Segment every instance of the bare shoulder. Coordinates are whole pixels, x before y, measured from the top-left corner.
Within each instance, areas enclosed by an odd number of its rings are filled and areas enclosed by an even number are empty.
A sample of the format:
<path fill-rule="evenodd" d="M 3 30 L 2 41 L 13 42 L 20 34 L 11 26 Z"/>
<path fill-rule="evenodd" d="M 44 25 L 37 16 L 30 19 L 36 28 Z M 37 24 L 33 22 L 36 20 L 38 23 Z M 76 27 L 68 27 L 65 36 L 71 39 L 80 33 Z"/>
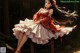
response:
<path fill-rule="evenodd" d="M 53 11 L 55 10 L 51 9 L 49 11 L 50 14 L 53 14 Z"/>
<path fill-rule="evenodd" d="M 53 9 L 48 10 L 51 12 L 53 12 Z"/>

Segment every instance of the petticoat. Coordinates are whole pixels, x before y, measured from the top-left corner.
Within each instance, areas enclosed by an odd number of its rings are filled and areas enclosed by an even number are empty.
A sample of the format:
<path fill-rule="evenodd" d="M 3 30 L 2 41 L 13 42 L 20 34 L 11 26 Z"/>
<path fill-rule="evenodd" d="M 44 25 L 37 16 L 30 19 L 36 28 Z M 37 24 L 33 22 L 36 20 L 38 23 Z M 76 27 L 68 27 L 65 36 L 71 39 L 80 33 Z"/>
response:
<path fill-rule="evenodd" d="M 49 30 L 45 28 L 40 24 L 38 24 L 34 23 L 34 21 L 26 18 L 23 22 L 23 20 L 20 20 L 19 24 L 15 24 L 13 30 L 12 28 L 13 32 L 13 33 L 17 40 L 19 38 L 20 34 L 20 32 L 24 33 L 29 37 L 27 38 L 31 38 L 32 42 L 39 44 L 44 44 L 48 43 L 50 39 L 54 37 L 54 39 L 57 39 L 60 35 L 61 37 L 65 34 L 69 34 L 69 32 L 71 32 L 73 28 L 74 27 L 69 27 L 59 28 L 62 30 L 59 32 L 57 32 L 54 34 Z M 55 26 L 58 28 L 61 26 L 57 25 Z"/>

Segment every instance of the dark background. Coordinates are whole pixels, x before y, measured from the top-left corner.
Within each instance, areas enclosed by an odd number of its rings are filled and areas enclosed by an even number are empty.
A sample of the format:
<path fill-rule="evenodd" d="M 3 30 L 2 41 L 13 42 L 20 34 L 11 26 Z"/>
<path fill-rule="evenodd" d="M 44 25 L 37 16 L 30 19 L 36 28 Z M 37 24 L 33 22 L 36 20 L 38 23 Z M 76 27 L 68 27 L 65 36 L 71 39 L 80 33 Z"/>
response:
<path fill-rule="evenodd" d="M 1 42 L 6 41 L 6 43 L 10 45 L 14 48 L 16 48 L 17 43 L 17 39 L 15 39 L 15 37 L 13 35 L 12 28 L 13 28 L 15 24 L 19 23 L 19 20 L 24 20 L 26 18 L 32 19 L 33 15 L 37 12 L 39 8 L 44 7 L 44 0 L 0 0 L 0 34 L 2 38 L 0 40 L 3 41 Z M 78 19 L 76 20 L 71 24 L 68 24 L 68 26 L 78 25 L 77 26 L 75 30 L 72 30 L 74 31 L 70 33 L 69 36 L 67 36 L 63 37 L 64 42 L 63 42 L 64 44 L 66 40 L 67 41 L 70 42 L 68 41 L 72 39 L 73 40 L 75 38 L 79 38 L 80 32 L 80 18 L 76 18 Z M 80 7 L 80 3 L 61 3 L 60 0 L 57 0 L 57 4 L 61 7 L 65 7 L 70 10 L 72 11 L 76 10 L 74 11 L 78 11 L 77 12 L 80 16 L 80 9 L 79 11 Z M 60 44 L 59 40 L 55 40 L 55 45 L 59 45 Z M 27 47 L 24 48 L 30 48 L 26 46 L 27 45 L 29 46 L 29 44 L 25 43 L 27 44 L 23 45 Z M 44 47 L 45 48 L 47 47 L 41 46 L 40 45 L 39 49 Z M 12 41 L 11 42 L 11 43 L 8 42 Z M 57 49 L 57 46 L 56 47 Z"/>
<path fill-rule="evenodd" d="M 4 28 L 6 28 L 7 27 L 8 29 L 6 29 L 6 30 L 9 30 L 7 32 L 9 31 L 10 34 L 12 34 L 12 33 L 10 33 L 11 31 L 10 31 L 15 23 L 15 24 L 19 22 L 19 20 L 24 20 L 26 18 L 32 19 L 32 17 L 35 14 L 35 12 L 37 12 L 39 10 L 39 8 L 44 7 L 44 0 L 32 0 L 32 1 L 31 0 L 0 0 L 0 30 L 1 32 L 4 32 L 5 30 Z M 79 7 L 80 7 L 80 5 L 79 5 L 80 3 L 61 3 L 60 0 L 57 0 L 57 3 L 60 7 L 65 7 L 70 10 L 69 10 L 74 11 L 74 10 L 78 12 L 79 15 L 80 10 L 79 10 L 80 9 Z M 6 26 L 4 26 L 6 22 Z M 79 20 L 79 19 L 78 20 Z M 77 23 L 77 22 L 76 22 Z M 4 24 L 3 23 L 4 23 Z M 9 25 L 9 26 L 8 25 Z M 3 30 L 4 29 L 4 30 Z M 6 33 L 6 32 L 5 33 Z"/>

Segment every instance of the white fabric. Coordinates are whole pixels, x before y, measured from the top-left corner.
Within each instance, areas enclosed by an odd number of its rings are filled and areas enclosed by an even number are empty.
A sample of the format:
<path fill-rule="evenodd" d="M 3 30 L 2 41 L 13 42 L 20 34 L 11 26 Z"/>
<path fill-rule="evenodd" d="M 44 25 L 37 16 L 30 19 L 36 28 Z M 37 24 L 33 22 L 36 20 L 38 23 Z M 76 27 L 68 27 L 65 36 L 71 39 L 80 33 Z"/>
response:
<path fill-rule="evenodd" d="M 72 31 L 73 28 L 71 27 L 60 28 L 61 30 L 61 31 L 54 34 L 49 30 L 45 28 L 40 24 L 35 24 L 34 21 L 26 18 L 23 22 L 21 19 L 18 25 L 17 23 L 13 29 L 12 29 L 14 33 L 13 33 L 17 39 L 19 38 L 20 34 L 20 32 L 24 33 L 25 32 L 27 36 L 28 34 L 29 39 L 30 37 L 32 41 L 38 44 L 44 44 L 48 43 L 50 39 L 54 37 L 56 40 L 59 36 L 60 34 L 61 36 L 61 38 L 64 34 L 68 34 L 71 30 Z M 56 25 L 57 28 L 59 25 Z"/>

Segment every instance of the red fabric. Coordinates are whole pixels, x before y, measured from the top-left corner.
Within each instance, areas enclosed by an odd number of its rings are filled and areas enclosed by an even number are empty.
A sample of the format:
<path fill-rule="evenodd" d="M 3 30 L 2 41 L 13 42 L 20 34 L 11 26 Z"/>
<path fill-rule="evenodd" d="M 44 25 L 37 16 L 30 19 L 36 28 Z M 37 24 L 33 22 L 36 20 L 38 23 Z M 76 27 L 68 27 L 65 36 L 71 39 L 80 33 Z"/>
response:
<path fill-rule="evenodd" d="M 40 19 L 40 15 L 41 14 L 37 13 L 33 16 L 33 20 L 36 21 L 38 21 Z"/>
<path fill-rule="evenodd" d="M 47 12 L 43 14 L 36 13 L 33 18 L 34 19 L 38 21 L 40 18 L 41 20 L 41 22 L 40 23 L 46 28 L 52 31 L 53 35 L 55 32 L 58 32 L 57 28 L 54 26 L 54 22 L 51 18 L 51 17 L 47 15 L 50 13 Z"/>

